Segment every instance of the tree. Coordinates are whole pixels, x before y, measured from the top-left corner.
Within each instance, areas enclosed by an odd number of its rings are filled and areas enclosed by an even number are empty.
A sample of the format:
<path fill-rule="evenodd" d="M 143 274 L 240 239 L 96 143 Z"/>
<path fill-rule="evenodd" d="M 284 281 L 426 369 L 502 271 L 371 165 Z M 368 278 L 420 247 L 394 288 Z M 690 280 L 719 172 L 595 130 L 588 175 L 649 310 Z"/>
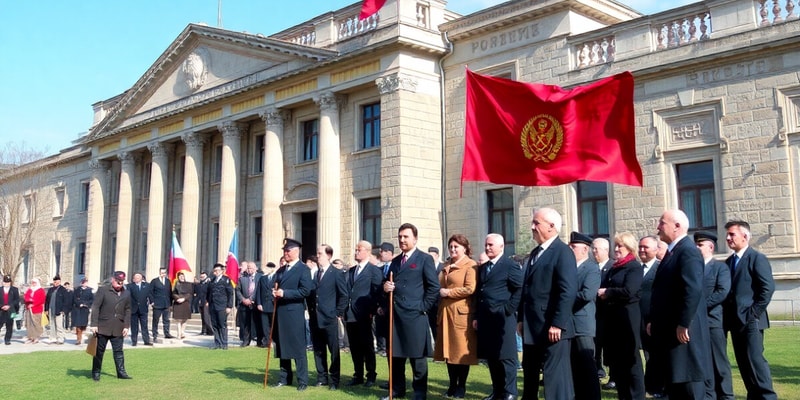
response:
<path fill-rule="evenodd" d="M 54 165 L 53 161 L 45 159 L 44 152 L 30 148 L 24 143 L 15 143 L 11 142 L 0 148 L 0 273 L 16 277 L 24 261 L 33 262 L 35 255 L 32 251 L 33 240 L 43 219 L 50 216 L 45 212 L 37 212 L 51 207 L 55 196 L 51 193 L 42 193 L 42 189 L 46 187 L 50 171 Z M 40 257 L 45 259 L 35 261 L 47 263 L 47 252 L 42 251 Z M 27 281 L 30 277 L 24 276 L 22 281 Z"/>

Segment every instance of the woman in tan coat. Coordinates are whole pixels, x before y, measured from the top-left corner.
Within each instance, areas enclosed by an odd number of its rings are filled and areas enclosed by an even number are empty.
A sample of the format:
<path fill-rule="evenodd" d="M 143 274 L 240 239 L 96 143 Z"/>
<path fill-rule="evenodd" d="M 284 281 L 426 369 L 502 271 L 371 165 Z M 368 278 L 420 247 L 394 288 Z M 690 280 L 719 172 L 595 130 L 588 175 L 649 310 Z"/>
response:
<path fill-rule="evenodd" d="M 477 364 L 477 341 L 476 332 L 472 327 L 473 310 L 472 305 L 472 295 L 476 287 L 477 265 L 475 261 L 471 259 L 471 250 L 468 239 L 464 235 L 456 234 L 449 239 L 448 244 L 450 259 L 439 275 L 441 300 L 439 305 L 437 335 L 435 345 L 434 360 L 446 362 L 450 381 L 445 397 L 452 398 L 463 398 L 465 394 L 465 385 L 469 370 L 469 366 Z"/>

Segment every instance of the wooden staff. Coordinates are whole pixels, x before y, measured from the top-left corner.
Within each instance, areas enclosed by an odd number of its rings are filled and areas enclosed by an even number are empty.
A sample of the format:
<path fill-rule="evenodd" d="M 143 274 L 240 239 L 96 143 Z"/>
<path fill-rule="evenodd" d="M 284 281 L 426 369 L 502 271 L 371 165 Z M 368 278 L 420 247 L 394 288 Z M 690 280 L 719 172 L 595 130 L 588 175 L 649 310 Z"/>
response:
<path fill-rule="evenodd" d="M 265 371 L 264 380 L 263 386 L 265 390 L 267 388 L 269 367 L 272 343 L 273 334 L 275 323 L 275 318 L 277 306 L 277 300 L 273 295 L 273 315 L 272 315 L 268 341 Z M 274 286 L 274 290 L 278 290 L 278 282 L 275 282 Z"/>
<path fill-rule="evenodd" d="M 392 374 L 393 368 L 393 298 L 394 288 L 389 294 L 389 326 L 388 330 L 389 338 L 389 353 L 388 355 L 389 359 L 388 363 L 389 367 L 389 377 L 388 382 L 389 400 L 393 400 L 393 378 L 392 380 L 393 372 Z M 389 272 L 389 282 L 393 282 L 393 272 Z"/>

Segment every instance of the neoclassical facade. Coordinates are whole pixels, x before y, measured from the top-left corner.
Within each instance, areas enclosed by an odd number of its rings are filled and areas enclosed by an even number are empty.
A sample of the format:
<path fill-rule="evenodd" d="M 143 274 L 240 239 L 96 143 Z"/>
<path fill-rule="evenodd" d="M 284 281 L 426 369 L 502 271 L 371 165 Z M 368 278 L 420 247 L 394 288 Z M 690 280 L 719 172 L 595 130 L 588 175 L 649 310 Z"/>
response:
<path fill-rule="evenodd" d="M 711 0 L 647 16 L 617 2 L 605 0 L 512 1 L 463 17 L 446 10 L 445 1 L 389 0 L 378 14 L 359 22 L 360 1 L 268 36 L 190 24 L 127 92 L 95 104 L 95 124 L 78 146 L 76 187 L 85 189 L 86 207 L 72 225 L 76 239 L 61 247 L 64 274 L 85 274 L 97 281 L 112 270 L 143 271 L 150 277 L 167 262 L 171 233 L 174 229 L 190 264 L 200 271 L 225 258 L 234 230 L 239 234 L 238 259 L 278 262 L 283 237 L 301 239 L 308 254 L 321 242 L 334 247 L 334 257 L 350 261 L 357 240 L 394 241 L 397 227 L 405 221 L 419 226 L 419 247 L 442 246 L 450 234 L 465 233 L 479 250 L 485 234 L 498 231 L 507 238 L 509 252 L 525 253 L 531 249 L 530 220 L 534 207 L 553 206 L 564 215 L 563 237 L 576 229 L 599 237 L 628 229 L 638 235 L 654 234 L 657 219 L 665 208 L 682 208 L 689 214 L 694 229 L 713 230 L 722 238 L 726 220 L 742 217 L 753 226 L 753 245 L 770 257 L 778 286 L 777 300 L 799 299 L 797 283 L 800 278 L 800 80 L 799 25 L 792 1 Z M 465 66 L 479 73 L 571 87 L 627 70 L 635 76 L 637 154 L 645 175 L 643 188 L 584 181 L 556 187 L 524 187 L 468 182 L 461 187 L 460 176 L 464 142 Z M 772 312 L 785 313 L 788 302 L 775 301 Z M 29 273 L 44 276 L 52 273 L 52 267 L 44 266 Z M 76 243 L 84 243 L 85 256 L 78 261 Z M 720 239 L 717 252 L 721 259 L 728 249 Z"/>

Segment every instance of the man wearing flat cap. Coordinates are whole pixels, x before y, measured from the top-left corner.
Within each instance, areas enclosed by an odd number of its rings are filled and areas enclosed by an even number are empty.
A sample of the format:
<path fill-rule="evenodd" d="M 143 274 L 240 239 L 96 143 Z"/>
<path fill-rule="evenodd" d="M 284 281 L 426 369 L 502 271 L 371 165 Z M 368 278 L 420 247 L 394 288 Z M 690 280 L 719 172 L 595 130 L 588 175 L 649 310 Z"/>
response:
<path fill-rule="evenodd" d="M 721 400 L 733 399 L 732 379 L 730 362 L 727 356 L 727 341 L 722 322 L 722 304 L 731 289 L 731 278 L 730 271 L 725 263 L 713 258 L 718 238 L 716 234 L 706 231 L 696 231 L 694 235 L 694 241 L 704 259 L 704 290 L 711 347 L 713 374 L 707 374 L 707 379 L 705 383 L 705 392 L 706 398 L 715 398 Z"/>
<path fill-rule="evenodd" d="M 0 327 L 5 326 L 5 334 L 4 341 L 5 345 L 10 345 L 12 336 L 14 323 L 12 315 L 19 313 L 20 301 L 19 292 L 18 288 L 12 286 L 12 281 L 11 276 L 5 275 L 3 278 L 3 284 L 2 297 L 0 300 Z"/>
<path fill-rule="evenodd" d="M 102 286 L 96 293 L 90 314 L 92 330 L 97 337 L 97 347 L 92 366 L 92 378 L 95 382 L 100 380 L 101 369 L 105 350 L 109 341 L 111 342 L 116 370 L 118 379 L 132 379 L 126 372 L 124 364 L 123 341 L 128 332 L 131 319 L 131 298 L 129 292 L 125 290 L 124 284 L 126 276 L 124 271 L 115 271 L 112 276 L 109 284 Z"/>
<path fill-rule="evenodd" d="M 275 273 L 274 282 L 278 284 L 278 289 L 273 289 L 273 297 L 277 304 L 275 319 L 274 338 L 276 345 L 275 357 L 280 359 L 280 377 L 277 387 L 291 385 L 293 376 L 291 366 L 292 359 L 294 359 L 297 376 L 297 390 L 302 391 L 307 388 L 308 380 L 305 333 L 305 299 L 315 287 L 307 265 L 300 261 L 300 249 L 302 245 L 299 241 L 289 238 L 284 239 L 283 254 L 286 264 L 280 267 Z"/>
<path fill-rule="evenodd" d="M 59 275 L 54 275 L 52 285 L 47 291 L 45 303 L 45 312 L 47 312 L 50 320 L 49 332 L 50 344 L 54 344 L 63 345 L 65 341 L 64 319 L 66 314 L 72 311 L 72 300 L 67 290 L 61 284 L 61 279 Z"/>
<path fill-rule="evenodd" d="M 592 244 L 592 238 L 579 232 L 571 232 L 569 246 L 575 255 L 577 266 L 577 294 L 572 310 L 575 329 L 575 334 L 571 344 L 571 367 L 576 399 L 599 400 L 601 395 L 594 356 L 595 351 L 594 340 L 596 333 L 596 297 L 601 281 L 601 274 L 598 264 L 589 258 L 589 254 Z"/>

